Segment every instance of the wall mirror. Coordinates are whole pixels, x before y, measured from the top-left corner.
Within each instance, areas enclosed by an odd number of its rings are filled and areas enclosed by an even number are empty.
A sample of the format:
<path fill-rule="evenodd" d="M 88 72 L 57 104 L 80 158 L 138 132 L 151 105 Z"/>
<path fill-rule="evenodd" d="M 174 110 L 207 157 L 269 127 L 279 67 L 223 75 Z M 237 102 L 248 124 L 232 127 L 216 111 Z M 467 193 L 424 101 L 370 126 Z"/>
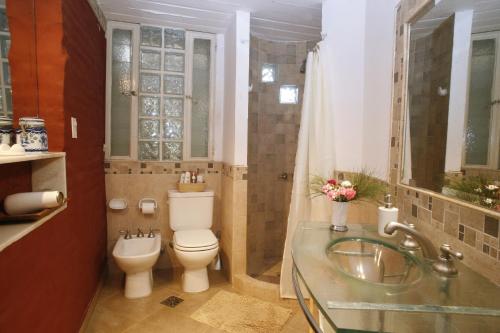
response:
<path fill-rule="evenodd" d="M 436 0 L 435 6 L 411 25 L 408 43 L 408 74 L 402 161 L 401 183 L 426 189 L 491 209 L 500 210 L 499 193 L 500 177 L 500 0 Z"/>
<path fill-rule="evenodd" d="M 35 6 L 34 0 L 29 1 L 7 0 L 0 0 L 0 116 L 13 117 L 14 113 L 33 116 L 38 114 L 38 91 L 36 57 L 36 39 Z"/>

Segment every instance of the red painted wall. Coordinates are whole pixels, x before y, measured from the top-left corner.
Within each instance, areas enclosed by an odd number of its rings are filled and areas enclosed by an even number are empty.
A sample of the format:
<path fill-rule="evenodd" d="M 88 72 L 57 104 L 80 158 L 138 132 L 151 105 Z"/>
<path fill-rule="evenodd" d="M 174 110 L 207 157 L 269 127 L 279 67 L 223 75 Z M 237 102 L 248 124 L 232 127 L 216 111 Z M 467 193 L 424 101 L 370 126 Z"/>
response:
<path fill-rule="evenodd" d="M 40 116 L 46 120 L 50 151 L 66 151 L 67 182 L 69 203 L 67 209 L 45 224 L 0 253 L 0 332 L 77 332 L 96 289 L 106 256 L 106 225 L 103 157 L 105 102 L 105 43 L 104 34 L 86 0 L 47 0 L 35 1 L 37 14 L 39 97 Z M 0 179 L 0 188 L 11 185 L 10 177 L 17 174 L 16 170 L 3 168 Z M 78 119 L 78 139 L 71 139 L 70 116 Z M 15 184 L 26 187 L 29 176 L 25 170 L 25 176 L 19 175 Z M 15 106 L 15 116 L 31 115 Z M 7 7 L 16 5 L 20 0 L 8 0 Z M 20 90 L 23 86 L 13 86 L 14 96 Z M 23 42 L 12 38 L 12 44 Z M 15 53 L 9 56 L 15 62 Z"/>

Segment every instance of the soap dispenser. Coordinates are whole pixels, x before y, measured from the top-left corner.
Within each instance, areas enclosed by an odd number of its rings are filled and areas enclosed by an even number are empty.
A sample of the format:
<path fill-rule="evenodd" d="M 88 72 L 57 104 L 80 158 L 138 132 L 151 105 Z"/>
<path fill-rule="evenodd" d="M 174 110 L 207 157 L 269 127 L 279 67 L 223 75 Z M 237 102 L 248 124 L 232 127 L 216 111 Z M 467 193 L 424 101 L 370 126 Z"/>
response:
<path fill-rule="evenodd" d="M 390 222 L 398 222 L 398 208 L 393 207 L 392 201 L 392 197 L 389 193 L 384 196 L 384 206 L 378 207 L 378 232 L 380 236 L 387 237 L 394 237 L 395 234 L 391 235 L 385 233 L 384 230 L 385 226 Z"/>

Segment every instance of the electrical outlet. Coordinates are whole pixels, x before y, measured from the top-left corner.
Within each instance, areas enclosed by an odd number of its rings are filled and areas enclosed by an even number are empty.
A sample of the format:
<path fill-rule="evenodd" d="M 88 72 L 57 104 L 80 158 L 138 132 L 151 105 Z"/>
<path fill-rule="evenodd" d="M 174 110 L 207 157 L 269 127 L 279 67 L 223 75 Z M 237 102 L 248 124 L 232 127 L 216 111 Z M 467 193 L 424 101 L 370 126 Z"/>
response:
<path fill-rule="evenodd" d="M 77 132 L 77 119 L 73 117 L 71 117 L 71 128 L 72 138 L 76 139 L 78 137 Z"/>

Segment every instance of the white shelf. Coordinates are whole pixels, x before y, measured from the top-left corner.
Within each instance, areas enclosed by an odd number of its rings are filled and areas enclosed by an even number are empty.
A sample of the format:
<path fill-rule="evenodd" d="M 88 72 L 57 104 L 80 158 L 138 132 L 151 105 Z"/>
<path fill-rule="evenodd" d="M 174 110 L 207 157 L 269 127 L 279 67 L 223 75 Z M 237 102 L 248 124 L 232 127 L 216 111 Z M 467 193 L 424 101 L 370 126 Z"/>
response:
<path fill-rule="evenodd" d="M 32 222 L 24 223 L 8 224 L 4 224 L 0 225 L 0 252 L 4 250 L 8 246 L 20 239 L 42 225 L 56 215 L 68 207 L 66 203 L 58 208 L 48 215 L 36 221 Z"/>
<path fill-rule="evenodd" d="M 21 162 L 33 161 L 38 160 L 54 158 L 63 157 L 67 154 L 64 152 L 47 152 L 45 153 L 27 153 L 23 155 L 1 155 L 0 153 L 0 164 L 14 163 Z"/>
<path fill-rule="evenodd" d="M 31 162 L 31 190 L 35 192 L 38 191 L 53 190 L 62 192 L 67 199 L 65 152 L 49 152 L 47 153 L 28 153 L 24 155 L 14 156 L 10 156 L 0 155 L 0 164 L 6 164 L 22 162 Z M 68 207 L 66 203 L 48 215 L 36 221 L 27 223 L 5 224 L 0 224 L 0 252 L 13 243 L 45 223 L 62 211 Z"/>

